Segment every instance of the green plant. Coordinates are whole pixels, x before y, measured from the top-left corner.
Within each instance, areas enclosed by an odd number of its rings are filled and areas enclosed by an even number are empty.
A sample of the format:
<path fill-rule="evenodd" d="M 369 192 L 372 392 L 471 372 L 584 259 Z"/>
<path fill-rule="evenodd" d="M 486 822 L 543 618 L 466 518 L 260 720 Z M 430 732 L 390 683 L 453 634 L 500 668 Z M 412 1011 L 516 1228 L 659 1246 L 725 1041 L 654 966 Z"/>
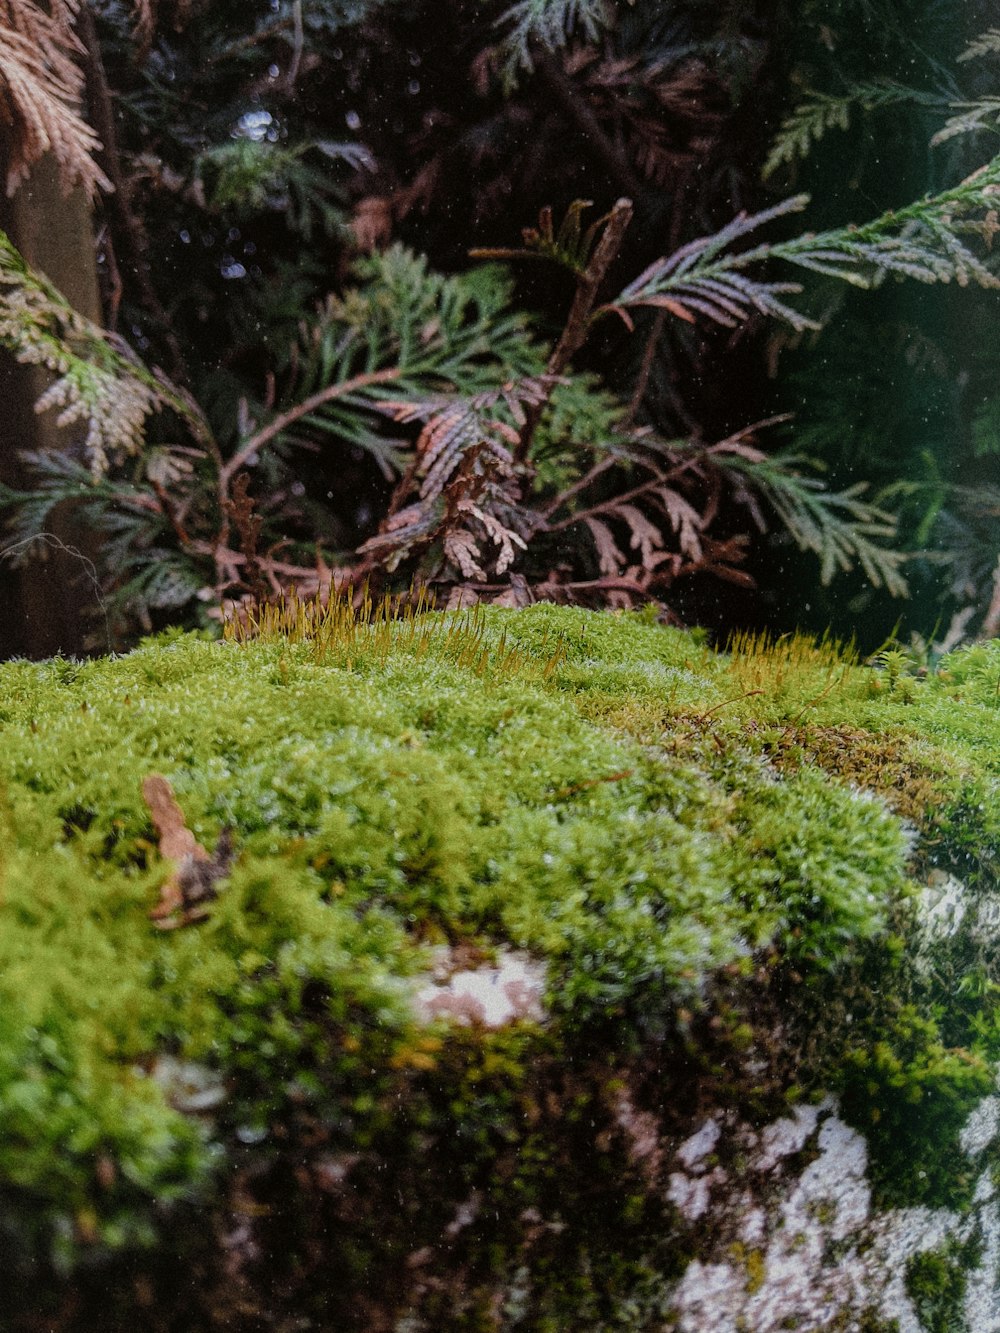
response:
<path fill-rule="evenodd" d="M 737 213 L 716 193 L 669 221 L 645 184 L 698 157 L 697 134 L 718 145 L 729 114 L 717 109 L 723 88 L 735 114 L 756 78 L 738 16 L 683 13 L 668 23 L 645 3 L 632 12 L 586 5 L 526 3 L 471 28 L 463 52 L 483 97 L 483 127 L 441 149 L 432 115 L 417 178 L 392 182 L 396 149 L 369 128 L 392 102 L 360 100 L 354 72 L 333 99 L 356 137 L 341 140 L 323 80 L 345 59 L 352 72 L 370 58 L 372 5 L 303 7 L 283 1 L 275 11 L 149 7 L 134 45 L 124 7 L 111 2 L 79 12 L 97 113 L 119 95 L 122 143 L 110 121 L 102 160 L 117 183 L 109 234 L 126 259 L 124 306 L 141 348 L 169 364 L 174 383 L 133 363 L 123 344 L 73 323 L 58 298 L 6 251 L 6 344 L 57 369 L 65 419 L 89 422 L 88 458 L 36 459 L 37 477 L 4 488 L 18 554 L 26 559 L 55 505 L 77 506 L 106 542 L 105 570 L 120 630 L 177 617 L 204 624 L 211 602 L 363 578 L 434 584 L 445 598 L 683 604 L 687 591 L 719 578 L 750 588 L 751 534 L 773 531 L 818 557 L 821 585 L 854 568 L 871 587 L 901 596 L 908 587 L 895 521 L 922 506 L 922 530 L 944 532 L 944 485 L 905 478 L 868 496 L 857 479 L 823 471 L 828 443 L 819 431 L 774 451 L 762 431 L 787 423 L 782 410 L 749 427 L 752 403 L 692 417 L 675 385 L 703 382 L 726 334 L 734 358 L 763 321 L 797 339 L 823 325 L 829 284 L 886 290 L 900 276 L 923 286 L 995 284 L 989 249 L 997 166 L 948 174 L 956 183 L 862 221 L 789 238 L 787 225 L 806 197 Z M 565 320 L 544 323 L 496 266 L 446 278 L 399 245 L 368 259 L 349 255 L 350 236 L 365 246 L 404 224 L 442 251 L 431 220 L 453 162 L 502 136 L 544 88 L 593 145 L 624 199 L 587 226 L 583 201 L 568 204 L 561 224 L 547 207 L 520 247 L 478 250 L 495 258 L 543 257 L 555 268 L 538 283 L 573 282 Z M 900 109 L 892 79 L 849 83 L 874 115 Z M 783 139 L 781 169 L 793 167 L 832 112 Z M 956 554 L 952 583 L 982 579 L 981 563 Z M 403 22 L 384 37 L 396 60 L 410 38 Z M 192 88 L 191 105 L 176 106 L 170 83 Z M 407 68 L 439 59 L 415 44 Z M 651 235 L 670 237 L 650 263 Z M 178 264 L 188 277 L 163 295 Z M 82 464 L 100 474 L 88 494 Z M 401 110 L 399 134 L 417 145 Z M 765 225 L 787 233 L 760 240 Z"/>

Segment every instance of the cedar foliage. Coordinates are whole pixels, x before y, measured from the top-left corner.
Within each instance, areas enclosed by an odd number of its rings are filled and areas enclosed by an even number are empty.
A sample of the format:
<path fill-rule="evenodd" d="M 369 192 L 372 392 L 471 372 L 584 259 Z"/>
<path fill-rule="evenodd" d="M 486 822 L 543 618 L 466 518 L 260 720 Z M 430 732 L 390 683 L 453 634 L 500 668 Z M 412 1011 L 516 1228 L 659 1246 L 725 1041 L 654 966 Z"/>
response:
<path fill-rule="evenodd" d="M 504 9 L 455 1 L 436 10 L 434 40 L 423 17 L 387 3 L 165 4 L 91 0 L 77 16 L 68 4 L 43 17 L 85 71 L 93 110 L 112 93 L 118 121 L 102 124 L 103 148 L 78 116 L 74 136 L 49 137 L 69 178 L 116 188 L 98 207 L 109 334 L 80 326 L 46 282 L 4 249 L 0 341 L 59 376 L 46 401 L 83 425 L 78 453 L 34 458 L 24 487 L 2 493 L 20 558 L 28 559 L 54 505 L 75 504 L 102 533 L 106 586 L 120 630 L 175 620 L 202 624 L 220 601 L 357 583 L 427 583 L 447 600 L 658 602 L 664 610 L 703 617 L 718 578 L 749 592 L 760 572 L 760 536 L 772 531 L 817 557 L 821 585 L 854 568 L 871 588 L 901 597 L 919 566 L 901 549 L 933 546 L 951 571 L 950 609 L 988 631 L 995 617 L 984 554 L 954 515 L 984 496 L 939 485 L 935 512 L 906 465 L 853 475 L 836 460 L 837 410 L 818 423 L 808 407 L 839 389 L 803 358 L 804 343 L 830 322 L 821 349 L 858 318 L 843 291 L 893 289 L 895 277 L 923 285 L 996 286 L 991 247 L 1000 170 L 978 142 L 991 102 L 961 103 L 954 85 L 905 87 L 862 40 L 875 18 L 847 3 L 765 15 L 734 3 L 713 7 L 527 0 Z M 854 125 L 901 111 L 935 118 L 938 141 L 972 140 L 934 185 L 846 212 L 832 190 L 810 205 L 793 178 Z M 908 49 L 907 25 L 896 0 L 881 0 L 889 65 Z M 79 94 L 78 66 L 61 66 L 51 56 L 51 115 Z M 790 363 L 809 384 L 806 409 L 789 424 L 783 370 Z M 0 94 L 17 98 L 17 70 L 0 45 Z M 8 30 L 23 32 L 36 6 L 9 0 Z M 989 405 L 976 415 L 976 450 L 991 454 Z M 16 129 L 19 171 L 37 154 L 37 141 Z M 989 31 L 966 54 L 984 64 L 996 56 Z M 603 216 L 582 199 L 627 196 Z M 760 107 L 782 129 L 770 145 L 760 127 Z M 939 22 L 941 5 L 927 1 L 920 23 Z M 782 352 L 773 393 L 763 369 Z"/>

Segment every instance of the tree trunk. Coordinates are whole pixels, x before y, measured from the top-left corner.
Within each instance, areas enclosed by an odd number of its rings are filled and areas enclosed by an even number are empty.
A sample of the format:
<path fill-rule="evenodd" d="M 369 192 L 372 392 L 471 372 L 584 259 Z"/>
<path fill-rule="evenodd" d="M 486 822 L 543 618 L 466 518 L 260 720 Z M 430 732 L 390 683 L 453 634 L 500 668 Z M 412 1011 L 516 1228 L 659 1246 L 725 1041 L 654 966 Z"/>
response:
<path fill-rule="evenodd" d="M 79 311 L 97 322 L 101 317 L 90 210 L 82 190 L 62 193 L 55 161 L 49 157 L 42 160 L 12 198 L 0 197 L 0 227 L 33 267 L 43 272 Z M 94 590 L 86 578 L 82 561 L 61 550 L 49 549 L 42 560 L 34 556 L 27 567 L 12 571 L 9 561 L 0 561 L 0 658 L 18 655 L 41 657 L 82 652 L 89 615 L 94 611 Z M 56 425 L 54 413 L 36 414 L 33 405 L 52 378 L 42 368 L 18 365 L 9 354 L 0 352 L 0 480 L 16 487 L 25 484 L 25 470 L 18 456 L 21 451 L 62 448 L 72 443 L 79 426 L 63 429 Z M 68 517 L 56 514 L 50 527 L 62 543 L 79 548 L 84 540 Z M 6 175 L 0 143 L 0 181 Z"/>

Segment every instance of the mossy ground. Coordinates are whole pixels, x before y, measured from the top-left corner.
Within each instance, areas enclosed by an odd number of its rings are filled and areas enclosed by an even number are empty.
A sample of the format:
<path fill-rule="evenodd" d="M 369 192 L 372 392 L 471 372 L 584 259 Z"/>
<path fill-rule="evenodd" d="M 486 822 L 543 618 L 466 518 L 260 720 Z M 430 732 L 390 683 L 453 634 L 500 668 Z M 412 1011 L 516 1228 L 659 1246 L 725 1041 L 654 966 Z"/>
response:
<path fill-rule="evenodd" d="M 966 1111 L 989 1088 L 1000 1039 L 994 953 L 945 958 L 940 976 L 917 974 L 908 955 L 916 875 L 935 865 L 959 875 L 974 894 L 996 891 L 1000 846 L 1000 643 L 954 655 L 928 678 L 859 666 L 829 645 L 744 643 L 729 657 L 641 618 L 536 606 L 524 612 L 320 628 L 236 644 L 167 635 L 118 660 L 6 664 L 0 670 L 0 1224 L 11 1319 L 24 1327 L 93 1328 L 94 1310 L 152 1328 L 248 1327 L 300 1317 L 310 1326 L 379 1329 L 408 1307 L 435 1328 L 640 1329 L 662 1321 L 662 1280 L 682 1266 L 690 1245 L 620 1123 L 622 1088 L 671 1136 L 714 1099 L 755 1114 L 831 1086 L 875 1149 L 876 1182 L 890 1201 L 960 1204 L 967 1185 L 947 1164 Z M 496 1032 L 417 1024 L 410 997 L 435 945 L 480 955 L 511 945 L 546 963 L 548 1021 Z M 169 778 L 190 830 L 211 851 L 227 829 L 236 859 L 204 921 L 164 933 L 148 917 L 166 874 L 140 785 L 154 771 Z M 974 978 L 958 1001 L 949 994 L 957 973 Z M 43 1302 L 37 1279 L 62 1274 Z M 196 1289 L 176 1282 L 178 1253 Z"/>

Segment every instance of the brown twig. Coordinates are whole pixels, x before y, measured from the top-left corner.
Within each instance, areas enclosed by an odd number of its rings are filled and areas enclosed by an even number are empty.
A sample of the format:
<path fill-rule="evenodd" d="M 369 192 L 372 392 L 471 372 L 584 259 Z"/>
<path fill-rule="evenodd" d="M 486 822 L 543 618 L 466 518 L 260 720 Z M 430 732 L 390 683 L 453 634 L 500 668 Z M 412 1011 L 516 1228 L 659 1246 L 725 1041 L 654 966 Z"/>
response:
<path fill-rule="evenodd" d="M 664 329 L 667 313 L 665 309 L 656 311 L 646 343 L 640 367 L 633 390 L 627 416 L 627 421 L 634 422 L 643 403 L 654 363 L 657 345 Z"/>
<path fill-rule="evenodd" d="M 993 581 L 992 596 L 978 636 L 982 639 L 994 638 L 1000 635 L 1000 561 L 999 559 L 992 577 Z"/>
<path fill-rule="evenodd" d="M 633 216 L 633 204 L 629 198 L 621 198 L 614 205 L 609 213 L 603 230 L 584 271 L 578 278 L 576 293 L 564 328 L 547 366 L 547 374 L 554 377 L 561 376 L 572 358 L 584 343 L 589 331 L 590 319 L 598 290 L 619 250 L 625 232 Z"/>
<path fill-rule="evenodd" d="M 302 565 L 280 560 L 272 556 L 258 554 L 256 558 L 260 568 L 268 578 L 280 576 L 302 588 L 311 585 L 314 579 L 317 585 L 336 581 L 340 571 L 327 571 L 326 576 L 319 565 Z M 192 553 L 212 558 L 220 574 L 219 586 L 241 582 L 239 571 L 247 563 L 246 555 L 219 543 L 205 540 L 191 541 Z M 344 573 L 344 579 L 348 580 L 351 575 Z"/>
<path fill-rule="evenodd" d="M 649 600 L 652 596 L 649 586 L 640 583 L 636 580 L 621 576 L 607 576 L 596 579 L 579 581 L 541 583 L 535 586 L 538 593 L 546 590 L 580 592 L 624 591 Z"/>
<path fill-rule="evenodd" d="M 613 206 L 584 271 L 578 276 L 575 296 L 563 330 L 546 366 L 546 374 L 551 377 L 549 392 L 543 401 L 527 408 L 526 421 L 514 452 L 514 463 L 523 466 L 529 454 L 534 433 L 556 381 L 564 372 L 572 358 L 584 343 L 590 329 L 591 317 L 598 290 L 619 250 L 625 232 L 633 216 L 633 204 L 629 198 L 621 198 Z"/>
<path fill-rule="evenodd" d="M 613 455 L 608 455 L 577 480 L 563 490 L 547 505 L 540 511 L 542 519 L 546 520 L 571 498 L 585 489 L 600 475 L 614 465 L 619 460 Z"/>
<path fill-rule="evenodd" d="M 584 510 L 575 511 L 566 518 L 548 525 L 546 529 L 549 533 L 561 531 L 589 517 L 595 517 L 630 501 L 657 487 L 667 484 L 691 464 L 686 463 L 665 474 L 648 464 L 644 464 L 655 473 L 651 479 L 607 501 L 592 506 Z"/>
<path fill-rule="evenodd" d="M 241 468 L 248 464 L 250 459 L 285 429 L 296 421 L 308 415 L 324 404 L 369 386 L 397 379 L 400 373 L 397 367 L 355 376 L 351 379 L 327 386 L 279 416 L 244 442 L 234 455 L 221 466 L 219 477 L 219 489 L 220 499 L 228 498 L 229 483 L 233 475 Z"/>
<path fill-rule="evenodd" d="M 191 541 L 190 537 L 185 528 L 182 515 L 165 488 L 159 481 L 153 481 L 151 484 L 162 512 L 169 522 L 174 532 L 182 546 L 189 546 Z"/>
<path fill-rule="evenodd" d="M 159 902 L 148 913 L 160 929 L 168 930 L 202 919 L 206 914 L 205 903 L 216 895 L 215 883 L 227 874 L 232 860 L 232 839 L 228 830 L 222 829 L 214 855 L 209 854 L 188 828 L 169 781 L 162 774 L 152 773 L 142 781 L 142 794 L 158 837 L 158 847 L 161 857 L 171 865 L 170 873 L 161 886 Z"/>
<path fill-rule="evenodd" d="M 286 79 L 286 91 L 289 96 L 295 96 L 295 87 L 301 64 L 304 45 L 303 11 L 302 0 L 293 0 L 293 45 L 292 54 Z"/>

